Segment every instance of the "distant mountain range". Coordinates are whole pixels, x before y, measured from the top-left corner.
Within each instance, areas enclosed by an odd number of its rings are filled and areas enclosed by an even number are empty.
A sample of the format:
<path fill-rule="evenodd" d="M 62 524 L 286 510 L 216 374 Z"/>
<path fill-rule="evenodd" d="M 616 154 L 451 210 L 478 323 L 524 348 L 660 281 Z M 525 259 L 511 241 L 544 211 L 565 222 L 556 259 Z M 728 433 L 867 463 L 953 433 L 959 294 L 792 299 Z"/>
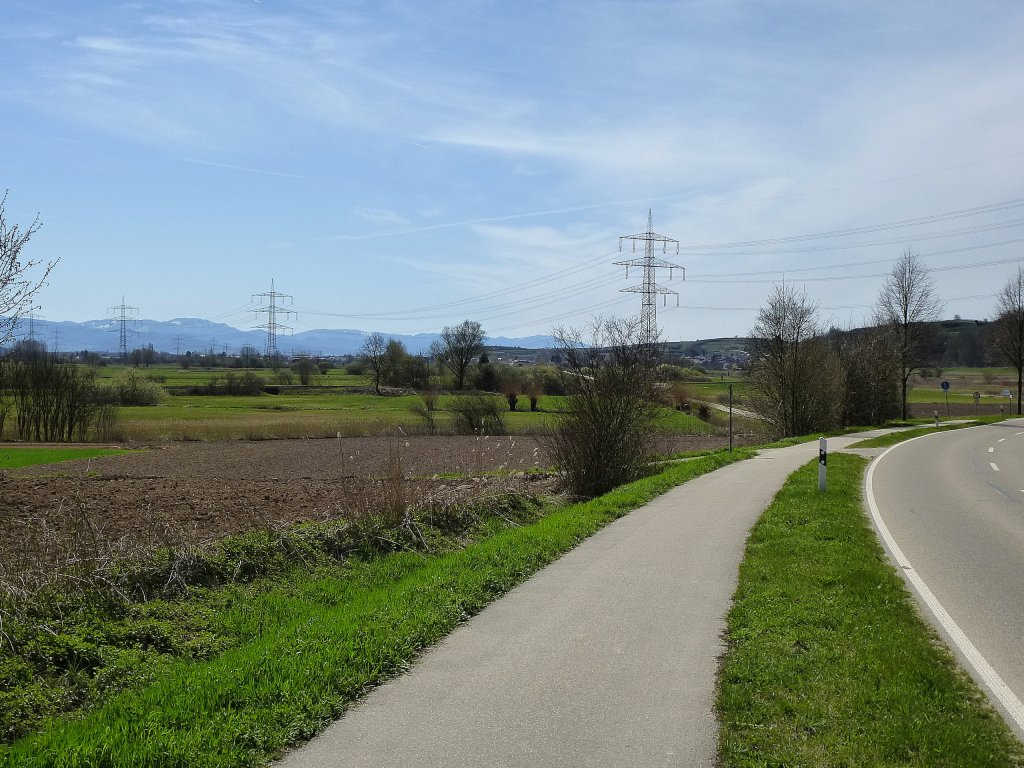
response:
<path fill-rule="evenodd" d="M 130 335 L 127 346 L 129 350 L 151 344 L 156 351 L 174 354 L 220 352 L 236 354 L 247 344 L 262 353 L 266 340 L 266 332 L 258 330 L 241 330 L 228 325 L 197 318 L 177 318 L 168 321 L 138 320 L 129 324 Z M 58 322 L 21 319 L 15 329 L 15 340 L 22 340 L 31 337 L 45 344 L 50 351 L 67 352 L 85 350 L 102 353 L 117 353 L 120 345 L 120 321 L 109 319 L 88 321 L 80 323 L 69 321 Z M 352 329 L 319 329 L 278 337 L 278 349 L 285 355 L 341 356 L 357 354 L 371 332 Z M 492 347 L 515 347 L 531 349 L 550 348 L 556 344 L 551 336 L 538 335 L 519 338 L 487 337 L 485 343 Z M 439 335 L 435 332 L 410 335 L 384 333 L 385 337 L 401 340 L 411 354 L 426 352 Z"/>

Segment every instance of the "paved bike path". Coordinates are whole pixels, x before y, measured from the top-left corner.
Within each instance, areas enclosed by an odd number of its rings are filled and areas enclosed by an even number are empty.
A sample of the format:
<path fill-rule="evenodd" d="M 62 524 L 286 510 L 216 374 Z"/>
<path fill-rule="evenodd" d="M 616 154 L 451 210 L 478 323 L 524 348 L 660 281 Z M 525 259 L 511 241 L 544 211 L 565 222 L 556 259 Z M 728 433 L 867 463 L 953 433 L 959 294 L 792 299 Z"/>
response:
<path fill-rule="evenodd" d="M 375 689 L 320 736 L 288 754 L 279 764 L 282 768 L 333 768 L 342 766 L 547 768 L 555 766 L 714 766 L 716 758 L 715 680 L 725 624 L 748 532 L 789 474 L 818 454 L 815 442 L 761 452 L 756 458 L 734 464 L 684 484 L 614 522 L 482 611 L 421 657 L 406 674 Z M 863 434 L 829 439 L 830 452 L 864 438 Z"/>

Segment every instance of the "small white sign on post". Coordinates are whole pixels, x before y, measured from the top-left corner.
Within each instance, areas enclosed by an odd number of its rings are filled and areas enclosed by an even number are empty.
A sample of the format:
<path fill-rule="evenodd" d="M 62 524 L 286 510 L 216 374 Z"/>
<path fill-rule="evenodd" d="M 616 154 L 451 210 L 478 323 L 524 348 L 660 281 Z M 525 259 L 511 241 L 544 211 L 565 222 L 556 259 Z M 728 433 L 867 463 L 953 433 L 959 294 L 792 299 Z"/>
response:
<path fill-rule="evenodd" d="M 819 439 L 819 463 L 818 488 L 820 492 L 826 492 L 827 476 L 827 439 L 823 437 Z"/>

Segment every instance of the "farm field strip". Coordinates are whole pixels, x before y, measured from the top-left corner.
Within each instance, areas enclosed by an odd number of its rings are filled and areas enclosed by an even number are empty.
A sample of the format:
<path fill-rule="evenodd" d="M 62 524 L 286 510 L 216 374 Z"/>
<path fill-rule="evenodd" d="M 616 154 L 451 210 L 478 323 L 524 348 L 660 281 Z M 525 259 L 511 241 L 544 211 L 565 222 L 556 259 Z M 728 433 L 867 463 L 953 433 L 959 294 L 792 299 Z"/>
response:
<path fill-rule="evenodd" d="M 23 445 L 0 445 L 0 469 L 10 469 L 45 464 L 115 455 L 123 455 L 127 450 L 116 448 L 66 447 Z"/>

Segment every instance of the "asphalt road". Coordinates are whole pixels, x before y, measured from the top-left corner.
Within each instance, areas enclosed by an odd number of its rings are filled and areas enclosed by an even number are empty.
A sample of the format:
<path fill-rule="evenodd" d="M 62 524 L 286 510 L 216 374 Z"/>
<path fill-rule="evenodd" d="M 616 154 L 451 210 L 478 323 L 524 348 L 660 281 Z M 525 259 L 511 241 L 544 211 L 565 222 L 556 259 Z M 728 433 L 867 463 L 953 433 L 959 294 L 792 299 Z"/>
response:
<path fill-rule="evenodd" d="M 817 442 L 771 451 L 689 482 L 612 524 L 484 610 L 423 656 L 408 673 L 376 689 L 319 737 L 284 757 L 282 768 L 321 768 L 341 766 L 489 766 L 547 768 L 554 766 L 715 766 L 718 730 L 714 712 L 715 677 L 725 623 L 748 531 L 790 473 L 817 455 Z M 834 450 L 864 436 L 829 440 Z"/>
<path fill-rule="evenodd" d="M 901 565 L 911 581 L 915 572 L 962 633 L 1018 700 L 1024 699 L 1024 531 L 1024 419 L 936 434 L 898 445 L 877 460 L 869 476 L 877 512 L 906 560 Z M 1019 734 L 1024 735 L 1019 710 L 1015 713 L 1011 701 L 995 702 Z M 952 645 L 957 634 L 939 620 L 929 606 L 925 612 Z M 971 669 L 970 649 L 955 648 L 976 679 L 984 677 L 978 668 Z M 992 680 L 979 680 L 992 690 Z"/>

